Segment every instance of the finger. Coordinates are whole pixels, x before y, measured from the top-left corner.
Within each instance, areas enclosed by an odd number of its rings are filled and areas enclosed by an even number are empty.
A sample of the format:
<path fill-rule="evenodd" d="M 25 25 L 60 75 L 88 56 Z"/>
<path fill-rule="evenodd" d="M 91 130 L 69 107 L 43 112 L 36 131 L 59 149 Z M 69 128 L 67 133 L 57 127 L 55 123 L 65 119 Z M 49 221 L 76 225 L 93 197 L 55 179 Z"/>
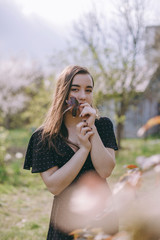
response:
<path fill-rule="evenodd" d="M 80 106 L 79 106 L 81 110 L 82 110 L 87 107 L 92 108 L 90 104 L 88 103 L 82 103 L 84 104 L 80 104 Z"/>
<path fill-rule="evenodd" d="M 84 108 L 84 107 L 88 106 L 86 103 L 84 104 L 80 104 L 79 109 L 81 113 L 82 111 Z"/>
<path fill-rule="evenodd" d="M 93 117 L 89 117 L 86 121 L 87 126 L 92 127 L 95 123 L 95 118 Z"/>
<path fill-rule="evenodd" d="M 81 117 L 83 117 L 87 115 L 90 116 L 91 115 L 95 115 L 96 117 L 96 110 L 93 108 L 89 106 L 90 107 L 84 107 L 84 108 L 81 113 L 80 116 Z"/>
<path fill-rule="evenodd" d="M 90 116 L 91 114 L 91 110 L 87 107 L 85 107 L 80 114 L 80 117 Z"/>
<path fill-rule="evenodd" d="M 83 122 L 78 123 L 76 127 L 76 128 L 79 133 L 83 127 L 87 126 L 87 123 L 82 121 Z"/>
<path fill-rule="evenodd" d="M 89 139 L 90 137 L 94 135 L 94 132 L 90 131 L 89 131 L 85 134 L 85 138 Z"/>
<path fill-rule="evenodd" d="M 90 104 L 86 102 L 87 103 L 84 103 L 80 104 L 80 107 L 90 106 Z"/>
<path fill-rule="evenodd" d="M 92 128 L 90 127 L 84 127 L 81 129 L 81 133 L 84 135 L 88 132 L 92 130 Z"/>
<path fill-rule="evenodd" d="M 87 118 L 83 118 L 82 121 L 83 122 L 87 123 L 85 124 L 88 125 L 87 120 Z"/>
<path fill-rule="evenodd" d="M 84 121 L 79 122 L 76 126 L 79 128 L 84 127 L 88 124 Z"/>

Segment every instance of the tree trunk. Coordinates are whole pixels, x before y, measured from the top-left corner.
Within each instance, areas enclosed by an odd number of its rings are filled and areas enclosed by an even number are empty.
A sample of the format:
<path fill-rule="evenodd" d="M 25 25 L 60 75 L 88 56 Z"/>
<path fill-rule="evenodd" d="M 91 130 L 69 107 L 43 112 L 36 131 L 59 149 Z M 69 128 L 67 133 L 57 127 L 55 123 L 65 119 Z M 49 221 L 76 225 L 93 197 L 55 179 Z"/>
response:
<path fill-rule="evenodd" d="M 11 118 L 9 114 L 8 113 L 5 117 L 4 126 L 6 129 L 10 129 Z"/>
<path fill-rule="evenodd" d="M 121 149 L 121 140 L 123 136 L 124 124 L 125 123 L 118 123 L 117 126 L 117 131 L 116 129 L 117 136 L 118 148 Z"/>

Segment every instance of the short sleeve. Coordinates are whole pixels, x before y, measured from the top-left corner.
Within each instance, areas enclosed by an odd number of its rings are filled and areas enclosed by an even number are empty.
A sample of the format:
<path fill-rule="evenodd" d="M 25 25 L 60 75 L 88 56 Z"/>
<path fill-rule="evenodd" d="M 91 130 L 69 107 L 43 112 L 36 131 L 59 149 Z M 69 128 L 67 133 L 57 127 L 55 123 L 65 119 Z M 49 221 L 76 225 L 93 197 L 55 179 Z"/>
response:
<path fill-rule="evenodd" d="M 103 143 L 105 147 L 111 148 L 115 150 L 118 150 L 118 148 L 114 132 L 113 125 L 110 119 L 106 117 L 103 117 L 99 119 L 96 119 L 95 126 L 96 124 L 97 130 Z"/>
<path fill-rule="evenodd" d="M 31 170 L 29 169 L 32 168 L 32 173 L 44 172 L 45 171 L 52 167 L 56 166 L 57 164 L 57 154 L 56 154 L 54 149 L 51 149 L 45 144 L 41 141 L 41 135 L 42 131 L 41 130 L 37 130 L 31 137 L 28 146 L 25 157 L 25 160 L 23 168 L 27 170 Z"/>

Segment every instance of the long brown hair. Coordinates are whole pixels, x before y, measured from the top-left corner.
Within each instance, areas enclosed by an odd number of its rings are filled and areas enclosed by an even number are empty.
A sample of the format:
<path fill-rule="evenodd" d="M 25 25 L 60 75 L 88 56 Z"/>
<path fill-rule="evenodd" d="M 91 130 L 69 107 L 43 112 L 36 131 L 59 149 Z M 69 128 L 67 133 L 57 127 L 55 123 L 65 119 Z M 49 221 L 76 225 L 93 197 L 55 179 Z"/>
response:
<path fill-rule="evenodd" d="M 68 133 L 67 129 L 64 124 L 64 115 L 63 113 L 66 108 L 66 101 L 68 97 L 73 79 L 74 78 L 76 74 L 89 74 L 91 77 L 94 85 L 93 77 L 92 77 L 87 68 L 79 66 L 68 66 L 63 70 L 58 79 L 52 104 L 49 110 L 45 120 L 42 126 L 42 141 L 47 140 L 50 148 L 52 146 L 57 150 L 55 143 L 53 145 L 53 138 L 55 141 L 57 136 L 61 136 L 63 138 L 67 141 Z"/>

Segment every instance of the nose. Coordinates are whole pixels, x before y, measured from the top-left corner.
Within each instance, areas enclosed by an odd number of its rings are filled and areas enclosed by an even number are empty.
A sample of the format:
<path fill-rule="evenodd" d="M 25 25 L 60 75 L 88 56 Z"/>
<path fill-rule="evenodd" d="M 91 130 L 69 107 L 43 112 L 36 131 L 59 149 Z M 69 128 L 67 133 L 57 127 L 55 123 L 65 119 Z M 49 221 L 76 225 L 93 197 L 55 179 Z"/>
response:
<path fill-rule="evenodd" d="M 79 93 L 79 100 L 85 100 L 86 98 L 86 94 L 84 90 L 81 90 Z"/>

